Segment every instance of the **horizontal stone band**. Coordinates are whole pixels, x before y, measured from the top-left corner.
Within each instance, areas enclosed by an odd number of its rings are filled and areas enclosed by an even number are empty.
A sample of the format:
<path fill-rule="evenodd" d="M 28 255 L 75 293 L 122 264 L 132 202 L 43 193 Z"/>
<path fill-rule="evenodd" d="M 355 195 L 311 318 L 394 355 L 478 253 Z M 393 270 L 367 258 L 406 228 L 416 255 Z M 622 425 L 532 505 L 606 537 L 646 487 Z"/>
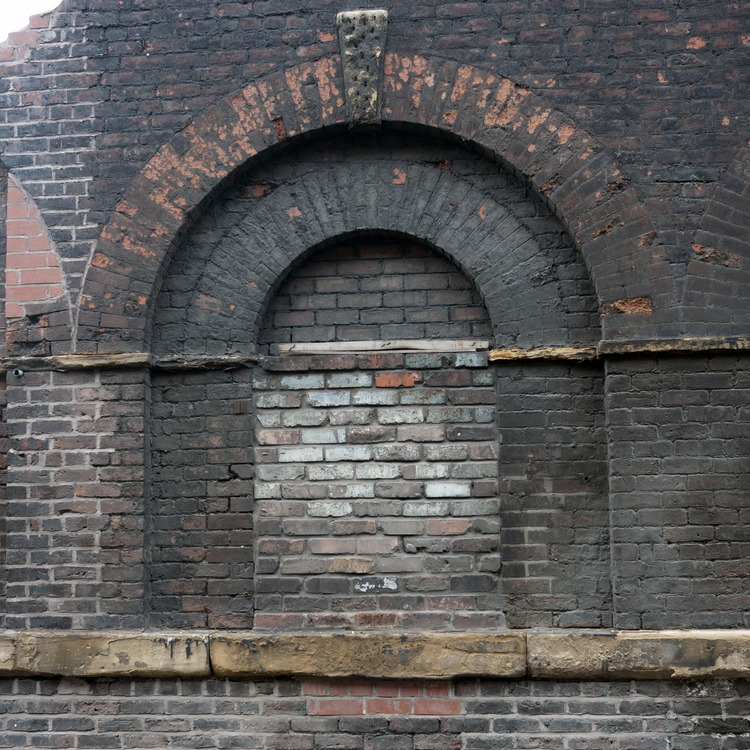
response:
<path fill-rule="evenodd" d="M 466 677 L 561 679 L 660 679 L 747 678 L 750 673 L 750 631 L 740 630 L 686 631 L 588 631 L 544 633 L 311 633 L 277 634 L 250 632 L 141 633 L 116 631 L 55 632 L 47 631 L 7 632 L 0 634 L 0 676 L 130 677 L 137 678 L 175 677 L 198 678 L 212 676 L 230 678 L 301 677 L 352 677 L 378 679 L 448 679 Z"/>

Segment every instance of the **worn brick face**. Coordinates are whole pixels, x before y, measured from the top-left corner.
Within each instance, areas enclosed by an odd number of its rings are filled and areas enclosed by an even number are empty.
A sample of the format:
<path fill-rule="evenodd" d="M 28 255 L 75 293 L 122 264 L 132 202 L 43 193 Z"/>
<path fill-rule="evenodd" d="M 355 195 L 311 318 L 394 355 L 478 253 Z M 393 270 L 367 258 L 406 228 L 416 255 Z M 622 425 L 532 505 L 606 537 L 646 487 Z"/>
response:
<path fill-rule="evenodd" d="M 316 424 L 298 431 L 304 447 L 296 446 L 297 431 L 276 429 L 280 447 L 258 453 L 256 473 L 258 536 L 256 627 L 367 627 L 496 628 L 504 624 L 499 595 L 499 579 L 496 429 L 491 406 L 477 405 L 449 408 L 453 400 L 460 401 L 461 388 L 425 390 L 421 384 L 432 372 L 471 372 L 469 382 L 491 375 L 484 356 L 405 354 L 389 361 L 392 370 L 374 374 L 375 392 L 392 394 L 386 405 L 352 408 L 363 386 L 372 387 L 373 377 L 368 370 L 340 374 L 335 371 L 311 372 L 293 379 L 276 373 L 276 359 L 255 373 L 256 419 L 261 424 Z M 286 392 L 298 389 L 299 384 L 324 385 L 347 399 L 321 400 L 319 391 L 302 392 L 297 410 L 277 408 Z M 456 421 L 467 425 L 464 436 L 448 440 L 445 427 L 457 428 Z M 302 538 L 293 556 L 284 553 L 284 538 Z M 311 357 L 300 357 L 300 366 L 314 369 Z M 435 413 L 432 401 L 449 405 Z M 446 450 L 442 457 L 434 450 L 439 444 Z M 482 486 L 475 501 L 474 486 Z M 483 429 L 470 431 L 479 421 Z M 432 581 L 427 594 L 423 583 Z"/>

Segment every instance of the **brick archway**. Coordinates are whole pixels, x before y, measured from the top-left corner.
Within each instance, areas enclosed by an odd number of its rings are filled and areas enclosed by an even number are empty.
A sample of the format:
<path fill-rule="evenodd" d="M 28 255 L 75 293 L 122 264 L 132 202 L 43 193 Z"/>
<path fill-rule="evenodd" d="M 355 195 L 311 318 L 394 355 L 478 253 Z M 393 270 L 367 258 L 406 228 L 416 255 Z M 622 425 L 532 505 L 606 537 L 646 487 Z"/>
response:
<path fill-rule="evenodd" d="M 469 66 L 460 66 L 437 59 L 388 54 L 385 63 L 383 121 L 433 128 L 469 141 L 520 174 L 541 194 L 563 221 L 587 264 L 603 313 L 605 335 L 630 337 L 651 333 L 655 324 L 671 320 L 674 301 L 671 276 L 647 211 L 614 160 L 594 138 L 564 114 L 547 105 L 541 97 L 503 77 Z M 270 75 L 211 106 L 160 148 L 129 186 L 101 234 L 98 247 L 89 267 L 80 302 L 76 351 L 110 353 L 141 350 L 145 347 L 147 322 L 160 273 L 173 242 L 191 214 L 232 173 L 255 156 L 286 144 L 291 138 L 347 122 L 339 57 L 331 57 Z"/>

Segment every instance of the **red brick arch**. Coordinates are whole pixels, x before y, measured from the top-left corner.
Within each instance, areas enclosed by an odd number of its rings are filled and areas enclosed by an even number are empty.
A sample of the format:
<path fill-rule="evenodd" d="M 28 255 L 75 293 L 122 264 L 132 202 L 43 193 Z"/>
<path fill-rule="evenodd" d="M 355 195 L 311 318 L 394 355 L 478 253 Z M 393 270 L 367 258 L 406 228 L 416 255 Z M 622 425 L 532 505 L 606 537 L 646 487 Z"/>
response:
<path fill-rule="evenodd" d="M 473 143 L 528 180 L 563 220 L 588 266 L 603 312 L 635 312 L 629 315 L 604 315 L 605 335 L 648 335 L 656 323 L 668 320 L 673 313 L 672 279 L 648 214 L 614 160 L 595 139 L 568 116 L 546 104 L 540 96 L 497 74 L 437 59 L 388 54 L 385 62 L 383 122 L 415 125 L 447 133 Z M 159 149 L 129 186 L 103 230 L 88 272 L 80 302 L 77 351 L 105 353 L 140 350 L 145 346 L 149 313 L 161 270 L 175 238 L 193 210 L 233 172 L 258 154 L 282 145 L 290 138 L 347 122 L 339 57 L 330 57 L 270 75 L 209 107 Z"/>

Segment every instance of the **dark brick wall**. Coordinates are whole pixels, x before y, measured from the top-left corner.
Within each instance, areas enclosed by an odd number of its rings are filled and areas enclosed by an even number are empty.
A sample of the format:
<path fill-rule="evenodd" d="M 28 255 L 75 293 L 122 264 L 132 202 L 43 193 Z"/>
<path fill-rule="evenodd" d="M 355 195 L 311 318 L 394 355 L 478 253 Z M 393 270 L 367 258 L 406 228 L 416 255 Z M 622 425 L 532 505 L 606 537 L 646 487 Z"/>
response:
<path fill-rule="evenodd" d="M 7 413 L 11 448 L 8 459 L 6 627 L 12 628 L 140 627 L 143 623 L 144 488 L 146 475 L 144 462 L 147 374 L 142 371 L 105 370 L 77 372 L 27 372 L 21 377 L 9 376 Z"/>
<path fill-rule="evenodd" d="M 748 357 L 728 354 L 696 357 L 647 357 L 610 361 L 607 365 L 606 404 L 610 438 L 611 506 L 615 599 L 615 626 L 625 628 L 747 627 L 748 557 L 750 538 L 747 521 L 748 457 L 750 429 Z"/>
<path fill-rule="evenodd" d="M 634 1 L 618 8 L 591 0 L 538 0 L 531 9 L 516 0 L 499 2 L 453 3 L 387 2 L 381 5 L 390 11 L 389 44 L 391 50 L 425 54 L 499 70 L 542 94 L 596 135 L 619 156 L 640 194 L 650 203 L 674 262 L 685 262 L 702 201 L 711 194 L 722 169 L 745 142 L 741 131 L 746 125 L 744 84 L 737 72 L 744 68 L 742 36 L 746 31 L 748 9 L 743 2 L 721 2 L 719 22 L 715 3 Z M 65 0 L 49 29 L 42 29 L 26 63 L 4 62 L 2 137 L 18 140 L 3 155 L 41 201 L 56 239 L 69 243 L 68 267 L 80 274 L 101 217 L 112 209 L 114 199 L 157 147 L 197 113 L 244 82 L 275 69 L 338 52 L 333 20 L 340 7 L 325 0 L 304 3 L 304 7 L 272 2 L 211 4 L 204 2 L 163 2 L 157 14 L 135 2 Z M 72 182 L 55 192 L 43 188 L 55 174 Z"/>
<path fill-rule="evenodd" d="M 275 343 L 404 339 L 491 339 L 492 331 L 486 310 L 471 281 L 450 261 L 425 247 L 405 241 L 354 241 L 318 252 L 293 273 L 274 295 L 262 326 L 259 343 L 267 346 Z"/>
<path fill-rule="evenodd" d="M 432 682 L 304 681 L 274 680 L 251 682 L 220 680 L 62 680 L 4 679 L 0 684 L 3 694 L 0 744 L 15 748 L 67 747 L 90 748 L 246 748 L 256 750 L 314 750 L 333 747 L 342 750 L 529 750 L 542 747 L 551 750 L 743 750 L 750 742 L 747 708 L 748 683 L 743 681 L 675 682 L 618 682 L 490 681 Z"/>
<path fill-rule="evenodd" d="M 239 628 L 252 626 L 254 586 L 253 471 L 252 389 L 249 371 L 241 370 L 234 373 L 216 372 L 154 375 L 152 379 L 150 432 L 151 480 L 148 519 L 148 531 L 149 625 L 160 628 Z"/>
<path fill-rule="evenodd" d="M 496 363 L 500 472 L 501 570 L 507 620 L 510 627 L 612 627 L 607 482 L 607 447 L 603 406 L 603 373 L 600 365 L 547 363 Z"/>

